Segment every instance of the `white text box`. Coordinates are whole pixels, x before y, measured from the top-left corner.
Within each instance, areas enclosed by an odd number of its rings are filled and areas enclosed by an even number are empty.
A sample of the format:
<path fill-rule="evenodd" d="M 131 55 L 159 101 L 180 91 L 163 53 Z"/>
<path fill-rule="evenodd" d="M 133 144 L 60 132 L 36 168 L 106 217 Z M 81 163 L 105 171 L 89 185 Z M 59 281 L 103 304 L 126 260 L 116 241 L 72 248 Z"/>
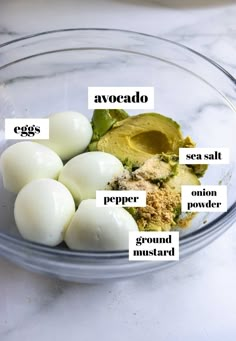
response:
<path fill-rule="evenodd" d="M 38 139 L 36 140 L 45 139 L 49 139 L 49 119 L 33 118 L 14 118 L 12 119 L 5 119 L 5 139 L 13 140 L 24 139 Z"/>
<path fill-rule="evenodd" d="M 129 232 L 129 260 L 134 261 L 164 261 L 179 260 L 179 231 L 163 232 L 135 232 L 131 231 L 133 232 Z"/>
<path fill-rule="evenodd" d="M 227 212 L 227 186 L 219 185 L 208 185 L 206 186 L 202 185 L 200 186 L 182 186 L 181 195 L 181 208 L 182 212 Z"/>
<path fill-rule="evenodd" d="M 154 110 L 154 87 L 88 87 L 88 108 L 91 109 L 138 109 L 145 110 L 143 109 Z"/>
<path fill-rule="evenodd" d="M 182 164 L 228 164 L 229 162 L 229 148 L 180 148 L 179 151 L 179 163 Z"/>
<path fill-rule="evenodd" d="M 96 206 L 99 207 L 132 207 L 145 207 L 146 205 L 146 191 L 132 190 L 134 191 L 124 190 L 125 191 L 117 190 L 118 191 L 112 190 L 98 190 L 100 191 L 96 191 Z"/>

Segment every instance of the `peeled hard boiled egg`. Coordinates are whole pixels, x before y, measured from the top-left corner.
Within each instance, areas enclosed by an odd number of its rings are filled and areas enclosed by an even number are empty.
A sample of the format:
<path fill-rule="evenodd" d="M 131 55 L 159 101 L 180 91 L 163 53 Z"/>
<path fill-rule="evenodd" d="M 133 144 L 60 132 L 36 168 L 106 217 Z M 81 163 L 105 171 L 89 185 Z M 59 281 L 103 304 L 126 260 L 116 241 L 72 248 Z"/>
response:
<path fill-rule="evenodd" d="M 88 152 L 75 157 L 68 162 L 63 168 L 60 173 L 59 177 L 59 181 L 63 183 L 71 192 L 76 202 L 77 203 L 84 199 L 92 198 L 96 198 L 96 190 L 103 190 L 106 186 L 109 181 L 115 176 L 120 175 L 123 171 L 123 166 L 121 162 L 114 156 L 110 154 L 102 152 Z"/>
<path fill-rule="evenodd" d="M 40 144 L 34 142 L 27 141 L 23 142 L 20 142 L 10 146 L 3 152 L 0 158 L 0 167 L 3 178 L 4 187 L 8 190 L 12 192 L 18 193 L 21 188 L 32 180 L 42 178 L 48 178 L 57 179 L 60 171 L 62 169 L 63 165 L 62 161 L 56 153 L 50 149 Z"/>
<path fill-rule="evenodd" d="M 64 240 L 69 248 L 75 250 L 117 250 L 128 249 L 129 231 L 139 231 L 136 223 L 132 216 L 123 208 L 117 207 L 96 207 L 96 199 L 88 199 L 83 201 L 82 201 L 78 209 L 72 219 L 66 231 Z"/>
<path fill-rule="evenodd" d="M 28 184 L 19 192 L 15 202 L 14 213 L 16 224 L 22 237 L 28 240 L 50 246 L 55 246 L 62 242 L 65 230 L 69 223 L 75 211 L 75 206 L 73 198 L 67 188 L 57 181 L 50 179 L 40 179 L 32 181 Z"/>
<path fill-rule="evenodd" d="M 91 139 L 92 135 L 92 129 L 91 125 L 89 121 L 85 116 L 77 112 L 70 111 L 66 112 L 62 112 L 53 114 L 49 118 L 49 126 L 50 132 L 48 140 L 44 140 L 38 141 L 47 146 L 56 152 L 60 156 L 62 160 L 67 160 L 79 154 L 85 150 L 89 143 Z"/>

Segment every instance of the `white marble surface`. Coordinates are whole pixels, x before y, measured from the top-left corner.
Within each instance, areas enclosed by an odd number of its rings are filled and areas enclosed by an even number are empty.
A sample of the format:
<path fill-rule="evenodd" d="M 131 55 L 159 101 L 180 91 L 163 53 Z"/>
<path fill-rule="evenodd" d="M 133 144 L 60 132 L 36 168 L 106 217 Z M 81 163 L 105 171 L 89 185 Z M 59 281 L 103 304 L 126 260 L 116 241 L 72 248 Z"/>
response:
<path fill-rule="evenodd" d="M 162 341 L 200 341 L 236 340 L 236 225 L 210 246 L 181 263 L 160 273 L 151 274 L 128 281 L 102 285 L 82 285 L 62 282 L 27 272 L 0 259 L 0 340 L 5 341 L 72 340 L 90 341 L 97 338 L 105 340 L 131 340 L 156 339 Z M 55 1 L 41 0 L 1 0 L 0 5 L 0 43 L 19 36 L 45 30 L 69 27 L 108 27 L 129 29 L 163 36 L 194 48 L 214 59 L 236 76 L 236 4 L 234 0 L 95 0 L 59 0 Z"/>

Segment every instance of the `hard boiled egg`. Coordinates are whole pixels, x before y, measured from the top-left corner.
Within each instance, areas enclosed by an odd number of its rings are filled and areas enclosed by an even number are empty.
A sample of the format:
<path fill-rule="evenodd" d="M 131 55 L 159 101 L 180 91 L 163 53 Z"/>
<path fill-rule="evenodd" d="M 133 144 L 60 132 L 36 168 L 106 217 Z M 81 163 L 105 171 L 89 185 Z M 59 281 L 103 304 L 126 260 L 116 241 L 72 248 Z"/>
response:
<path fill-rule="evenodd" d="M 28 240 L 50 246 L 55 246 L 62 242 L 64 236 L 64 232 L 70 221 L 75 211 L 75 206 L 73 198 L 67 188 L 57 181 L 50 179 L 41 179 L 32 181 L 28 184 L 19 192 L 15 202 L 14 213 L 16 224 L 22 237 Z"/>
<path fill-rule="evenodd" d="M 53 114 L 49 118 L 49 140 L 41 140 L 38 142 L 47 146 L 56 152 L 60 156 L 62 160 L 67 160 L 79 154 L 85 150 L 89 143 L 93 134 L 91 125 L 89 121 L 85 116 L 77 112 L 69 111 L 67 112 L 62 112 Z"/>
<path fill-rule="evenodd" d="M 121 162 L 114 156 L 110 154 L 102 152 L 88 152 L 75 157 L 68 162 L 63 168 L 60 173 L 59 177 L 59 181 L 63 183 L 71 192 L 77 204 L 84 199 L 92 198 L 96 198 L 96 190 L 103 190 L 106 186 L 109 181 L 115 176 L 120 175 L 123 171 L 123 166 Z"/>
<path fill-rule="evenodd" d="M 128 249 L 129 231 L 139 231 L 136 223 L 132 216 L 123 208 L 117 207 L 96 207 L 96 199 L 88 199 L 83 201 L 82 201 L 78 209 L 72 219 L 65 233 L 65 241 L 69 248 L 76 250 L 117 250 Z"/>
<path fill-rule="evenodd" d="M 40 144 L 34 142 L 26 141 L 17 143 L 7 148 L 3 153 L 0 158 L 0 167 L 3 178 L 4 187 L 8 190 L 12 192 L 18 193 L 21 188 L 32 180 L 40 178 L 48 178 L 57 179 L 60 171 L 62 169 L 63 165 L 62 161 L 56 153 L 50 149 Z"/>

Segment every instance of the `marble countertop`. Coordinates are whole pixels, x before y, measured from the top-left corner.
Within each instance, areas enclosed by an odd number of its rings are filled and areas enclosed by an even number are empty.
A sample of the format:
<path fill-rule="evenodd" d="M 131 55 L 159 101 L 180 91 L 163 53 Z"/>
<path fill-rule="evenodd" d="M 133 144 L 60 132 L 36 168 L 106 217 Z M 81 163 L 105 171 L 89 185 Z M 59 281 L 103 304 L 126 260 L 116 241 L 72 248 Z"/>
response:
<path fill-rule="evenodd" d="M 88 341 L 98 338 L 106 341 L 156 339 L 160 341 L 216 341 L 221 340 L 234 341 L 236 337 L 236 226 L 232 226 L 230 230 L 208 247 L 173 267 L 161 272 L 147 275 L 127 281 L 97 285 L 91 285 L 68 283 L 27 272 L 4 260 L 0 260 L 0 341 L 48 341 L 54 339 L 61 341 L 66 339 Z M 236 77 L 236 4 L 234 0 L 95 0 L 36 0 L 2 0 L 0 6 L 0 43 L 31 33 L 53 29 L 73 27 L 107 27 L 128 29 L 157 35 L 174 40 L 197 50 L 217 61 Z"/>

